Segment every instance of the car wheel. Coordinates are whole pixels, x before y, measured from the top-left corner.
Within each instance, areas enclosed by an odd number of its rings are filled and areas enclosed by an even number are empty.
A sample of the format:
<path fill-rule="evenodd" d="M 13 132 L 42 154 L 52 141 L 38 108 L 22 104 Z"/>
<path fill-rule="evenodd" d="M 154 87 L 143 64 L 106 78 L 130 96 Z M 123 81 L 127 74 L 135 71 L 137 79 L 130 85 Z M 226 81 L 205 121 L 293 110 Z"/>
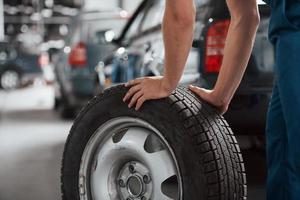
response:
<path fill-rule="evenodd" d="M 10 68 L 5 70 L 0 74 L 0 87 L 5 90 L 13 90 L 19 88 L 21 84 L 21 75 L 20 71 L 14 68 Z"/>
<path fill-rule="evenodd" d="M 173 199 L 180 200 L 206 200 L 221 199 L 242 200 L 246 199 L 246 179 L 243 161 L 238 144 L 231 130 L 225 120 L 216 113 L 214 109 L 199 99 L 187 89 L 182 87 L 177 88 L 168 98 L 146 102 L 140 111 L 129 109 L 122 99 L 127 89 L 121 85 L 106 90 L 89 102 L 77 117 L 66 142 L 63 156 L 61 176 L 63 200 L 169 200 Z"/>

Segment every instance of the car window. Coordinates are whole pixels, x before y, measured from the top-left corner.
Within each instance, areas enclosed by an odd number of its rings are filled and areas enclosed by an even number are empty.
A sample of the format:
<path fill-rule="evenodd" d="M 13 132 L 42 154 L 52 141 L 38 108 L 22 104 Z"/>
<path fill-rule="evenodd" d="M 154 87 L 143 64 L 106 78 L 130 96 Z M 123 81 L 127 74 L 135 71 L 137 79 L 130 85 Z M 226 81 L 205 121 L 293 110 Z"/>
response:
<path fill-rule="evenodd" d="M 161 24 L 163 19 L 165 4 L 165 0 L 155 0 L 153 1 L 149 1 L 148 10 L 147 8 L 146 14 L 143 21 L 141 29 L 142 32 L 154 27 Z"/>
<path fill-rule="evenodd" d="M 73 33 L 70 41 L 71 45 L 75 45 L 81 40 L 80 31 L 80 27 L 76 27 L 76 28 L 74 31 L 73 29 Z"/>
<path fill-rule="evenodd" d="M 207 5 L 207 4 L 211 2 L 211 0 L 196 0 L 194 1 L 195 3 L 196 8 L 202 7 Z"/>
<path fill-rule="evenodd" d="M 195 0 L 195 5 L 197 10 L 196 15 L 196 20 L 194 32 L 194 40 L 198 40 L 202 32 L 204 27 L 207 22 L 209 17 L 212 15 L 208 14 L 213 10 L 213 6 L 211 4 L 211 0 Z"/>
<path fill-rule="evenodd" d="M 5 43 L 0 43 L 0 61 L 6 61 L 4 60 L 8 59 L 10 53 L 10 49 L 8 45 Z"/>
<path fill-rule="evenodd" d="M 112 19 L 108 19 L 106 20 L 102 20 L 86 21 L 85 23 L 87 24 L 88 42 L 100 44 L 106 43 L 105 40 L 105 34 L 108 30 L 112 30 L 117 37 L 120 33 L 122 28 L 125 24 L 126 20 Z"/>
<path fill-rule="evenodd" d="M 211 6 L 211 0 L 196 0 L 195 3 L 197 9 L 196 16 L 196 20 L 198 21 L 205 20 L 205 18 L 206 16 L 207 18 L 209 11 L 210 13 L 213 8 L 213 6 Z"/>
<path fill-rule="evenodd" d="M 95 44 L 106 44 L 107 42 L 105 37 L 105 33 L 109 30 L 99 30 L 92 34 L 90 34 L 89 41 L 90 43 Z"/>
<path fill-rule="evenodd" d="M 144 10 L 142 10 L 134 20 L 132 24 L 130 26 L 126 33 L 125 38 L 125 39 L 129 39 L 139 34 L 140 30 L 139 30 L 141 22 L 143 18 L 144 14 Z"/>

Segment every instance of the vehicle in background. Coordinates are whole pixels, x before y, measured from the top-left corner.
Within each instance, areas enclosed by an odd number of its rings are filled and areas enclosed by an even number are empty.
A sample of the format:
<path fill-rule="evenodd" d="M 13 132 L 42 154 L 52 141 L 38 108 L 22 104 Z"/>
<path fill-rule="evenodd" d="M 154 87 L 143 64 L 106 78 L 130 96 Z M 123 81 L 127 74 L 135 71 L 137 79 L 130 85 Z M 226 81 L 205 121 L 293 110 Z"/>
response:
<path fill-rule="evenodd" d="M 123 82 L 142 76 L 154 76 L 163 74 L 164 57 L 164 48 L 161 31 L 161 25 L 165 3 L 164 0 L 157 0 L 149 1 L 145 0 L 141 4 L 131 19 L 125 27 L 120 37 L 114 40 L 117 49 L 108 59 L 103 61 L 104 68 L 103 72 L 109 84 L 104 87 Z M 259 2 L 259 9 L 261 16 L 261 20 L 255 42 L 254 48 L 243 80 L 230 106 L 229 110 L 225 116 L 233 130 L 239 134 L 262 134 L 265 130 L 265 125 L 266 113 L 273 86 L 274 72 L 273 74 L 274 56 L 274 49 L 268 40 L 268 28 L 270 13 L 270 8 L 265 4 Z M 209 88 L 213 88 L 220 70 L 223 57 L 225 42 L 230 22 L 230 16 L 225 0 L 197 0 L 197 15 L 193 46 L 190 53 L 180 84 L 184 85 L 195 84 L 201 87 Z"/>
<path fill-rule="evenodd" d="M 35 53 L 27 52 L 26 49 L 22 48 L 22 44 L 18 43 L 19 44 L 11 44 L 7 42 L 1 42 L 0 45 L 0 88 L 6 90 L 13 90 L 19 88 L 32 82 L 38 76 L 43 76 L 44 68 L 47 68 L 49 64 L 47 61 L 48 54 L 46 52 L 42 53 Z"/>
<path fill-rule="evenodd" d="M 100 79 L 96 71 L 100 60 L 112 52 L 114 46 L 110 42 L 114 37 L 114 35 L 121 31 L 121 29 L 127 20 L 129 16 L 126 11 L 120 10 L 115 11 L 82 11 L 73 21 L 70 27 L 70 33 L 66 39 L 65 47 L 63 49 L 58 55 L 57 59 L 54 62 L 56 78 L 58 83 L 56 88 L 56 103 L 62 117 L 65 118 L 69 118 L 73 117 L 77 110 L 83 106 L 88 100 L 103 89 L 99 83 Z"/>

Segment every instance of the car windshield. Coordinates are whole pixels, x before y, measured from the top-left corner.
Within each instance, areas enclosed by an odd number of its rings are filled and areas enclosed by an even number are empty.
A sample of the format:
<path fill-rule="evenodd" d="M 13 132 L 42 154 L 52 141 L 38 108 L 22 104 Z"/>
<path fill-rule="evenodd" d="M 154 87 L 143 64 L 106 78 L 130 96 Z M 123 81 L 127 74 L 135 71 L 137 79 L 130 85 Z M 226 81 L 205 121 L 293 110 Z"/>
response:
<path fill-rule="evenodd" d="M 91 40 L 100 42 L 101 41 L 102 41 L 106 31 L 111 30 L 114 32 L 115 36 L 119 36 L 122 29 L 126 21 L 127 20 L 113 19 L 106 19 L 108 20 L 94 21 L 90 21 L 85 24 L 86 29 L 88 38 Z"/>

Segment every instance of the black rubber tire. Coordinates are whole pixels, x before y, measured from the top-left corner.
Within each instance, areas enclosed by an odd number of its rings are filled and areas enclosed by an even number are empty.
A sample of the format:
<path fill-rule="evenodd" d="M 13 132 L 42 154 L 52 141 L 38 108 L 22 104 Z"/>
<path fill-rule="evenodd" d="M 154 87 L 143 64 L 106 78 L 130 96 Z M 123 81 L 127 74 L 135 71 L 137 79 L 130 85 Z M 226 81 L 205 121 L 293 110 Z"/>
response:
<path fill-rule="evenodd" d="M 78 181 L 78 174 L 82 155 L 86 145 L 89 140 L 98 127 L 108 120 L 116 117 L 125 116 L 129 116 L 145 120 L 160 131 L 166 139 L 173 150 L 175 154 L 183 181 L 183 200 L 245 200 L 247 195 L 246 178 L 242 156 L 236 140 L 230 128 L 222 116 L 216 114 L 216 110 L 198 98 L 186 88 L 182 87 L 177 88 L 170 97 L 159 100 L 151 101 L 146 102 L 140 111 L 129 109 L 122 99 L 127 90 L 123 85 L 120 85 L 106 90 L 101 94 L 92 99 L 84 109 L 79 114 L 71 130 L 65 146 L 62 163 L 61 178 L 63 200 L 79 200 Z"/>

